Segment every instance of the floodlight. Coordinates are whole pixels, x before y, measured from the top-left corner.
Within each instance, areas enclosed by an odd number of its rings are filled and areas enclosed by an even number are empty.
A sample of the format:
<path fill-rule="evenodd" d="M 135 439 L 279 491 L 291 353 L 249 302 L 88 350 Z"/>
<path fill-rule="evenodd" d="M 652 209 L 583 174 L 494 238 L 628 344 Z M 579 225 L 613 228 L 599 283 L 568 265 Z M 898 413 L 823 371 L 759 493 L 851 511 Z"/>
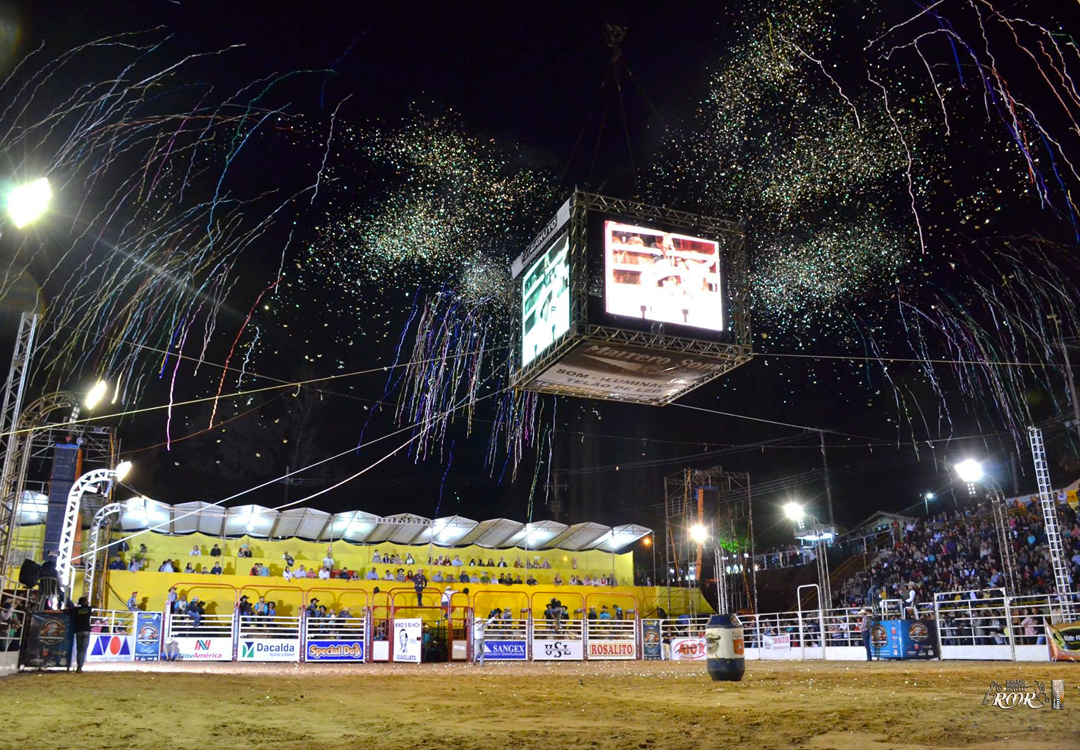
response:
<path fill-rule="evenodd" d="M 102 379 L 97 382 L 87 394 L 85 398 L 84 403 L 87 409 L 91 410 L 107 395 L 108 387 L 108 382 Z"/>
<path fill-rule="evenodd" d="M 46 212 L 52 197 L 51 187 L 47 178 L 40 179 L 15 187 L 7 193 L 7 211 L 10 219 L 17 228 L 21 229 L 35 221 Z"/>
<path fill-rule="evenodd" d="M 983 478 L 984 474 L 983 468 L 981 462 L 971 459 L 967 459 L 956 464 L 954 467 L 961 480 L 968 483 L 974 483 L 979 481 Z"/>
<path fill-rule="evenodd" d="M 707 538 L 707 530 L 702 524 L 695 524 L 690 529 L 690 538 L 696 543 L 700 544 L 704 543 Z"/>
<path fill-rule="evenodd" d="M 787 518 L 794 521 L 800 521 L 804 519 L 805 515 L 805 511 L 802 505 L 793 501 L 785 504 L 783 507 L 784 512 Z"/>
<path fill-rule="evenodd" d="M 117 481 L 123 481 L 130 471 L 132 467 L 132 463 L 129 461 L 121 461 L 116 467 L 114 471 Z"/>

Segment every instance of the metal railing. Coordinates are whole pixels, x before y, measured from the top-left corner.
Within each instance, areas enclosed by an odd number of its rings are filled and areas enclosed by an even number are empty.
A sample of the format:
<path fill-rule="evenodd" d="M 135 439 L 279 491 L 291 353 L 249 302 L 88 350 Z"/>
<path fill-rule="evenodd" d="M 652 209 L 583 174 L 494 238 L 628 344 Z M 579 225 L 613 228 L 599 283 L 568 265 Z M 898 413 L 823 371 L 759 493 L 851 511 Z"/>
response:
<path fill-rule="evenodd" d="M 359 640 L 367 643 L 367 617 L 341 617 L 327 618 L 305 616 L 303 620 L 303 631 L 305 640 L 310 639 L 338 641 L 348 641 Z"/>
<path fill-rule="evenodd" d="M 252 615 L 239 615 L 238 632 L 239 638 L 264 638 L 287 639 L 300 639 L 300 617 L 296 616 L 268 615 Z M 204 635 L 200 628 L 199 635 Z"/>
<path fill-rule="evenodd" d="M 172 613 L 167 619 L 168 628 L 166 637 L 232 638 L 234 631 L 234 617 L 233 613 L 225 614 L 205 614 L 198 618 L 198 625 L 196 625 L 196 619 L 186 613 Z"/>
<path fill-rule="evenodd" d="M 128 610 L 108 610 L 94 609 L 91 618 L 91 631 L 98 633 L 121 634 L 130 635 L 134 633 L 136 613 Z"/>
<path fill-rule="evenodd" d="M 636 619 L 617 620 L 611 619 L 592 619 L 587 621 L 586 632 L 588 640 L 592 641 L 605 640 L 629 640 L 636 639 L 638 627 Z"/>
<path fill-rule="evenodd" d="M 534 640 L 553 640 L 582 641 L 584 632 L 584 621 L 580 619 L 568 619 L 564 617 L 557 619 L 534 619 L 532 624 Z"/>

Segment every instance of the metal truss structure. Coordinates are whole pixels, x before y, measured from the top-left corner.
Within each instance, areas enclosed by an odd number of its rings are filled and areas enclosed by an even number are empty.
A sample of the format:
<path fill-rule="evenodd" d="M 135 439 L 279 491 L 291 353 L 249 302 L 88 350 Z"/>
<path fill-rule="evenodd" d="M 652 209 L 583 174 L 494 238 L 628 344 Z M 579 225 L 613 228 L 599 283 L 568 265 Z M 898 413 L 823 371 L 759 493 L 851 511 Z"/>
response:
<path fill-rule="evenodd" d="M 0 449 L 3 453 L 3 463 L 0 472 L 0 556 L 0 577 L 7 575 L 7 560 L 13 532 L 16 526 L 19 495 L 17 488 L 21 458 L 17 447 L 24 438 L 23 433 L 19 430 L 23 399 L 29 375 L 35 335 L 40 316 L 32 313 L 22 313 L 9 373 L 4 389 L 2 404 L 0 408 Z"/>

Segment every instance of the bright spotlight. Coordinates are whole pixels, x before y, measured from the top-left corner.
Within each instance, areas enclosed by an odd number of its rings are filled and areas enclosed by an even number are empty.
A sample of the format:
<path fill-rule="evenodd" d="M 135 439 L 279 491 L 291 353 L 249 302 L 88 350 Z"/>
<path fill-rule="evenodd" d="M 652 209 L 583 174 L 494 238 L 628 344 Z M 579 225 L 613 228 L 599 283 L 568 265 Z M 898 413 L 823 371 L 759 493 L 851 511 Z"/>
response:
<path fill-rule="evenodd" d="M 116 466 L 115 470 L 116 479 L 121 482 L 129 473 L 132 467 L 132 463 L 129 461 L 122 461 Z"/>
<path fill-rule="evenodd" d="M 971 459 L 967 459 L 956 464 L 954 467 L 961 480 L 968 483 L 973 483 L 978 482 L 983 478 L 984 474 L 983 468 L 981 462 Z"/>
<path fill-rule="evenodd" d="M 705 527 L 700 524 L 695 524 L 689 529 L 690 537 L 695 543 L 701 544 L 704 543 L 707 537 L 707 532 Z"/>
<path fill-rule="evenodd" d="M 88 393 L 85 398 L 84 404 L 87 409 L 91 410 L 107 395 L 108 387 L 108 383 L 104 380 L 99 380 Z"/>
<path fill-rule="evenodd" d="M 47 178 L 41 178 L 32 182 L 21 185 L 9 191 L 7 195 L 7 212 L 14 225 L 21 229 L 37 220 L 45 213 L 52 198 L 52 191 Z"/>
<path fill-rule="evenodd" d="M 804 519 L 805 513 L 803 506 L 796 502 L 792 501 L 785 504 L 783 508 L 786 517 L 791 520 L 796 521 L 800 521 Z"/>

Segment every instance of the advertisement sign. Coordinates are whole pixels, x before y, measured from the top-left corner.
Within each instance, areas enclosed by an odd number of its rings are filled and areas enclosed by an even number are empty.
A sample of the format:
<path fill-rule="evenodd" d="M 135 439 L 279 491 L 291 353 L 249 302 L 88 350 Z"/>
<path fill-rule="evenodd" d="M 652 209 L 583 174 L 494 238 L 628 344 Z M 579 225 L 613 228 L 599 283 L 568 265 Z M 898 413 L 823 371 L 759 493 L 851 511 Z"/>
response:
<path fill-rule="evenodd" d="M 791 638 L 790 634 L 770 635 L 767 634 L 762 636 L 766 648 L 774 650 L 790 650 L 791 646 Z"/>
<path fill-rule="evenodd" d="M 132 661 L 134 657 L 134 651 L 132 647 L 133 636 L 126 635 L 91 633 L 86 659 L 87 662 L 107 662 Z"/>
<path fill-rule="evenodd" d="M 1050 652 L 1051 661 L 1080 661 L 1080 622 L 1069 622 L 1071 623 L 1048 624 Z"/>
<path fill-rule="evenodd" d="M 605 342 L 587 342 L 578 346 L 555 364 L 538 375 L 533 383 L 537 389 L 548 388 L 564 394 L 590 398 L 599 398 L 646 403 L 666 399 L 708 381 L 731 366 L 729 362 L 695 354 L 651 350 L 624 344 Z"/>
<path fill-rule="evenodd" d="M 158 612 L 141 612 L 137 612 L 134 648 L 134 659 L 140 661 L 150 661 L 159 659 L 162 613 Z"/>
<path fill-rule="evenodd" d="M 578 640 L 533 639 L 533 660 L 580 661 L 583 657 L 583 642 Z"/>
<path fill-rule="evenodd" d="M 659 660 L 663 658 L 662 642 L 661 638 L 660 625 L 659 621 L 645 621 L 642 628 L 643 634 L 643 655 L 645 660 Z"/>
<path fill-rule="evenodd" d="M 421 663 L 421 658 L 422 619 L 418 618 L 394 619 L 392 637 L 393 662 Z"/>
<path fill-rule="evenodd" d="M 604 224 L 605 306 L 607 313 L 660 323 L 672 323 L 715 331 L 723 331 L 723 319 L 719 245 L 716 241 L 607 220 Z"/>
<path fill-rule="evenodd" d="M 884 621 L 876 621 L 871 623 L 870 638 L 871 652 L 873 656 L 882 659 L 901 659 L 903 654 L 901 631 L 904 627 L 904 620 L 886 620 Z"/>
<path fill-rule="evenodd" d="M 231 638 L 217 637 L 204 638 L 186 637 L 177 637 L 172 640 L 176 647 L 176 658 L 180 660 L 199 661 L 232 661 L 233 642 Z"/>
<path fill-rule="evenodd" d="M 483 644 L 485 660 L 523 660 L 527 659 L 526 646 L 525 640 L 506 641 L 497 641 L 485 640 Z"/>
<path fill-rule="evenodd" d="M 70 618 L 67 614 L 42 612 L 31 614 L 28 618 L 23 642 L 21 664 L 30 667 L 68 667 L 71 656 L 72 634 Z"/>
<path fill-rule="evenodd" d="M 588 659 L 634 659 L 636 655 L 636 646 L 633 640 L 590 641 L 588 645 Z"/>
<path fill-rule="evenodd" d="M 258 638 L 254 639 L 240 639 L 238 654 L 238 661 L 275 661 L 294 662 L 298 661 L 300 652 L 299 639 L 267 638 Z"/>
<path fill-rule="evenodd" d="M 569 222 L 571 213 L 571 199 L 568 199 L 558 210 L 556 214 L 541 230 L 526 249 L 524 253 L 512 261 L 511 268 L 512 278 L 516 279 L 527 266 L 534 260 L 541 250 L 548 246 L 551 239 Z"/>
<path fill-rule="evenodd" d="M 327 640 L 308 640 L 306 644 L 305 661 L 310 662 L 363 662 L 365 658 L 364 642 L 358 639 L 341 641 Z"/>
<path fill-rule="evenodd" d="M 675 638 L 671 640 L 671 660 L 691 660 L 696 661 L 705 660 L 706 656 L 706 639 L 703 637 L 696 637 L 692 638 Z"/>
<path fill-rule="evenodd" d="M 563 233 L 534 264 L 522 278 L 522 353 L 521 366 L 525 367 L 570 329 L 571 292 L 570 287 L 569 237 Z"/>
<path fill-rule="evenodd" d="M 904 620 L 901 632 L 901 648 L 904 659 L 928 659 L 937 657 L 936 621 L 928 620 Z"/>

